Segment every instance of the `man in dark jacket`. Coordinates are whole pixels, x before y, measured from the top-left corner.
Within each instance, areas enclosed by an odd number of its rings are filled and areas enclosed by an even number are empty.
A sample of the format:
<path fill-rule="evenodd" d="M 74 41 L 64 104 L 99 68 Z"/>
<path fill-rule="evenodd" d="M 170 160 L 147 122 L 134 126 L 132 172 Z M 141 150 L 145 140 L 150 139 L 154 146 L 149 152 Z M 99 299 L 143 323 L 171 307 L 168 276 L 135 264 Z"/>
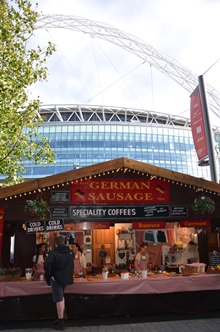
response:
<path fill-rule="evenodd" d="M 64 292 L 65 286 L 73 283 L 74 260 L 74 256 L 72 252 L 69 247 L 65 246 L 65 241 L 63 237 L 59 236 L 55 240 L 55 249 L 50 252 L 44 264 L 45 276 L 47 284 L 52 286 L 53 300 L 56 304 L 56 307 L 58 318 L 54 323 L 54 328 L 58 330 L 65 330 L 64 319 L 65 305 L 64 296 Z"/>

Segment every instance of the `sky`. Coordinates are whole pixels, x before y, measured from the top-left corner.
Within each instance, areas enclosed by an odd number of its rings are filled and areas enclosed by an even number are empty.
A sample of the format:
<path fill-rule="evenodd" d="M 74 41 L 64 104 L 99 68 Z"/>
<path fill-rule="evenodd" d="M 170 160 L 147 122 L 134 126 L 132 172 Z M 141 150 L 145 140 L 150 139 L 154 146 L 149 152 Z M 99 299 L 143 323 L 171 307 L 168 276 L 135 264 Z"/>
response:
<path fill-rule="evenodd" d="M 190 93 L 170 78 L 136 56 L 116 45 L 96 37 L 92 38 L 87 34 L 65 29 L 46 29 L 37 31 L 31 42 L 43 45 L 49 40 L 56 45 L 57 50 L 48 61 L 48 77 L 46 82 L 37 84 L 31 87 L 30 98 L 39 97 L 43 104 L 77 104 L 100 105 L 115 107 L 126 107 L 176 115 L 189 118 L 190 98 Z M 177 61 L 184 67 L 190 70 L 197 76 L 204 75 L 204 80 L 220 92 L 220 40 L 219 36 L 220 26 L 219 14 L 220 10 L 220 0 L 214 0 L 61 0 L 38 0 L 38 11 L 45 15 L 58 14 L 76 16 L 103 23 L 138 38 L 158 51 L 166 54 Z M 217 126 L 216 119 L 212 118 L 213 123 Z"/>

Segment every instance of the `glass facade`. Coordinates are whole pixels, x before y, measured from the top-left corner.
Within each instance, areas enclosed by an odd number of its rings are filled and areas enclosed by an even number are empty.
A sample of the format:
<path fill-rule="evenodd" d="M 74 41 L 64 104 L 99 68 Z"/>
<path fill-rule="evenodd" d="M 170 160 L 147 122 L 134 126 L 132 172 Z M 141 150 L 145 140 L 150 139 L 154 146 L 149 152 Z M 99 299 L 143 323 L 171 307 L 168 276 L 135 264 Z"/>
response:
<path fill-rule="evenodd" d="M 26 179 L 43 177 L 59 173 L 79 167 L 82 167 L 121 157 L 125 157 L 186 174 L 207 179 L 210 179 L 210 174 L 209 167 L 199 167 L 197 161 L 197 157 L 193 142 L 190 126 L 187 119 L 170 117 L 169 115 L 161 114 L 153 114 L 150 112 L 131 109 L 108 108 L 93 106 L 59 106 L 42 107 L 39 113 L 43 117 L 44 121 L 38 129 L 40 136 L 44 136 L 48 137 L 52 150 L 56 152 L 55 164 L 43 166 L 30 163 L 30 161 L 25 161 L 26 172 L 25 177 Z"/>

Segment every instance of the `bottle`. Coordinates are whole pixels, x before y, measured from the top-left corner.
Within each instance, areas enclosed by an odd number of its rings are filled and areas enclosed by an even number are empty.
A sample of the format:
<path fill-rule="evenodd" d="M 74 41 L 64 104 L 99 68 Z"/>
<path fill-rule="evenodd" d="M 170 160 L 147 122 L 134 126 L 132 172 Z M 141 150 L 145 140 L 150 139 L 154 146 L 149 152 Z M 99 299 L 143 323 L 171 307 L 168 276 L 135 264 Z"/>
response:
<path fill-rule="evenodd" d="M 91 263 L 87 263 L 87 273 L 88 275 L 92 274 L 92 267 Z"/>
<path fill-rule="evenodd" d="M 82 279 L 83 277 L 83 273 L 81 269 L 79 273 L 79 278 Z"/>

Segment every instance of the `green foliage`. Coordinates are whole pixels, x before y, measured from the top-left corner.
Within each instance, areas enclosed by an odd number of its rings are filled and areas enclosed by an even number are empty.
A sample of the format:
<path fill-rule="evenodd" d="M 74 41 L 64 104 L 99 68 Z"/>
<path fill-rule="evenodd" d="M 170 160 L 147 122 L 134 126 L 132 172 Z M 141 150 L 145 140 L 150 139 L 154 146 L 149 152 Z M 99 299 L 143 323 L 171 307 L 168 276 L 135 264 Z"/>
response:
<path fill-rule="evenodd" d="M 198 196 L 197 199 L 196 197 L 192 206 L 193 212 L 196 214 L 203 214 L 208 213 L 210 214 L 214 212 L 215 210 L 215 203 L 210 197 L 204 196 Z"/>
<path fill-rule="evenodd" d="M 44 137 L 37 141 L 37 128 L 42 121 L 38 114 L 40 103 L 39 99 L 29 101 L 28 88 L 36 82 L 45 80 L 47 76 L 46 60 L 55 50 L 53 45 L 49 42 L 46 49 L 42 50 L 39 45 L 36 49 L 31 49 L 29 46 L 30 37 L 34 34 L 34 27 L 38 17 L 38 13 L 32 9 L 31 1 L 26 0 L 4 0 L 0 2 L 0 104 L 0 173 L 6 177 L 5 185 L 10 185 L 22 181 L 25 172 L 24 163 L 25 158 L 36 164 L 54 163 L 54 155 L 51 150 L 48 140 Z"/>
<path fill-rule="evenodd" d="M 35 216 L 41 218 L 39 219 L 44 219 L 50 213 L 50 209 L 48 206 L 47 202 L 42 199 L 37 199 L 35 200 L 27 200 L 24 208 L 24 212 L 28 215 L 31 216 Z"/>

